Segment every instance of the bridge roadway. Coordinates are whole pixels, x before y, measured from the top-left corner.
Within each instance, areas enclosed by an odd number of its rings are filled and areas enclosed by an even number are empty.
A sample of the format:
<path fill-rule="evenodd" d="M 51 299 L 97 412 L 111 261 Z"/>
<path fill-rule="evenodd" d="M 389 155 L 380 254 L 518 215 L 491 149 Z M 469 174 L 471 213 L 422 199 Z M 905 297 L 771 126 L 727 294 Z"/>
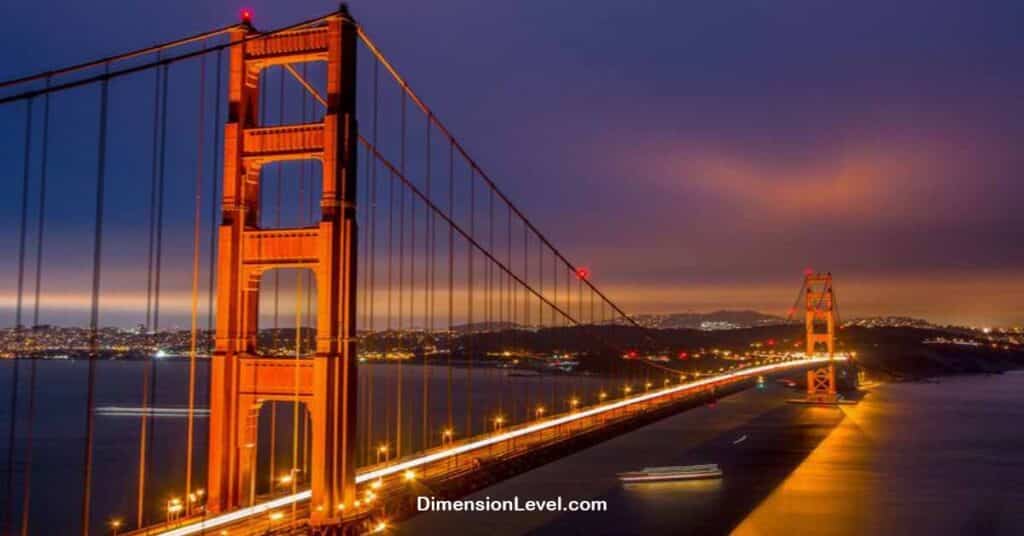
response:
<path fill-rule="evenodd" d="M 356 478 L 360 508 L 350 508 L 343 513 L 346 519 L 365 519 L 367 526 L 385 528 L 386 520 L 382 517 L 367 517 L 372 513 L 380 511 L 382 504 L 389 505 L 416 495 L 432 494 L 432 488 L 484 469 L 492 462 L 516 457 L 528 452 L 565 441 L 582 433 L 629 421 L 632 417 L 722 388 L 744 382 L 759 376 L 788 372 L 829 362 L 827 357 L 807 358 L 803 356 L 737 370 L 688 382 L 655 389 L 592 406 L 453 442 L 400 459 L 361 468 Z M 293 533 L 303 529 L 309 514 L 311 493 L 308 489 L 292 494 L 263 497 L 254 505 L 208 517 L 193 517 L 156 525 L 125 534 L 140 535 L 186 536 L 196 534 L 248 535 Z M 846 357 L 836 356 L 835 361 L 842 361 Z"/>

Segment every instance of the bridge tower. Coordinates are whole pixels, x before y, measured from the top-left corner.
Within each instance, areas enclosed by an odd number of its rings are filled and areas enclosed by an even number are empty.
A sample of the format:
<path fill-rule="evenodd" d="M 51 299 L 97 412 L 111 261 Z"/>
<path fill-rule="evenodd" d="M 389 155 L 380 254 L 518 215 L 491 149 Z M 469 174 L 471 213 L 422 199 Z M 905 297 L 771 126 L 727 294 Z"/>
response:
<path fill-rule="evenodd" d="M 312 525 L 329 526 L 340 523 L 337 505 L 351 505 L 355 498 L 356 363 L 355 344 L 356 218 L 356 143 L 355 90 L 357 27 L 344 8 L 321 24 L 262 36 L 246 22 L 231 33 L 228 116 L 225 132 L 222 222 L 219 227 L 217 308 L 215 348 L 212 358 L 208 474 L 208 509 L 212 514 L 244 506 L 253 501 L 259 407 L 271 400 L 300 401 L 311 421 L 311 449 Z M 316 282 L 317 326 L 314 355 L 302 358 L 270 358 L 257 354 L 259 283 L 262 273 L 280 268 L 311 269 Z M 262 166 L 276 161 L 317 159 L 323 165 L 319 223 L 308 228 L 260 229 L 259 204 Z M 266 68 L 309 62 L 327 62 L 326 109 L 322 122 L 267 127 L 259 124 L 259 81 Z"/>
<path fill-rule="evenodd" d="M 830 402 L 836 399 L 835 367 L 832 360 L 835 350 L 835 329 L 836 319 L 835 302 L 831 273 L 806 273 L 804 283 L 805 303 L 806 355 L 810 356 L 825 352 L 830 360 L 827 366 L 808 371 L 807 376 L 807 400 L 822 402 Z"/>

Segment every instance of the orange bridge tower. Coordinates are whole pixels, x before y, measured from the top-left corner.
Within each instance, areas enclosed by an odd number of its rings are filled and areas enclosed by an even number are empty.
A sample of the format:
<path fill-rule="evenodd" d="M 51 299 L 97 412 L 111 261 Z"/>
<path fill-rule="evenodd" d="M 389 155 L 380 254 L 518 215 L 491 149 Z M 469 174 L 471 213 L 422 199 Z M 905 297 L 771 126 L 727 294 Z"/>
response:
<path fill-rule="evenodd" d="M 222 222 L 219 229 L 217 307 L 215 349 L 212 359 L 208 472 L 208 511 L 221 513 L 253 502 L 259 407 L 270 400 L 298 401 L 308 413 L 311 425 L 311 452 L 312 522 L 315 527 L 340 523 L 335 505 L 351 504 L 355 498 L 355 423 L 356 415 L 355 296 L 357 237 L 355 210 L 357 122 L 355 117 L 356 25 L 344 8 L 321 24 L 261 36 L 247 23 L 231 31 L 228 117 L 225 132 Z M 315 354 L 299 358 L 267 358 L 258 353 L 259 281 L 265 271 L 284 269 L 308 269 L 315 275 L 317 312 Z M 317 159 L 323 165 L 319 223 L 311 227 L 270 229 L 260 228 L 261 167 L 270 162 Z M 279 66 L 297 74 L 292 64 L 323 62 L 327 63 L 326 112 L 321 122 L 266 127 L 259 123 L 259 82 L 268 67 Z"/>
<path fill-rule="evenodd" d="M 832 359 L 835 352 L 836 306 L 831 273 L 812 273 L 806 273 L 804 283 L 805 303 L 806 356 L 826 353 L 830 360 L 827 366 L 808 371 L 807 376 L 807 400 L 821 402 L 831 402 L 836 400 L 835 368 Z"/>

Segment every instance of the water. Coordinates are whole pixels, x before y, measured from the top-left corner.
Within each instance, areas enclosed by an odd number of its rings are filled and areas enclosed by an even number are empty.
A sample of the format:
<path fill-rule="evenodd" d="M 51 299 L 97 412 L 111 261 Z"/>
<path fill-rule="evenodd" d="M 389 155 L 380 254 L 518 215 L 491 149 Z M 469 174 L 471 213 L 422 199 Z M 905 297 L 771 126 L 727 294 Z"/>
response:
<path fill-rule="evenodd" d="M 703 407 L 664 420 L 483 490 L 470 498 L 571 499 L 606 499 L 607 513 L 425 513 L 397 526 L 400 534 L 647 534 L 787 534 L 838 535 L 885 534 L 1024 534 L 1024 439 L 1023 373 L 993 377 L 963 377 L 943 380 L 941 384 L 893 384 L 876 387 L 861 404 L 834 409 L 789 405 L 783 400 L 793 394 L 778 387 L 747 391 L 721 401 L 714 408 Z M 618 472 L 647 466 L 719 463 L 727 476 L 721 480 L 628 485 L 619 484 L 614 475 Z"/>
<path fill-rule="evenodd" d="M 12 515 L 15 527 L 19 526 L 25 473 L 29 371 L 35 364 L 37 388 L 31 470 L 30 530 L 34 535 L 79 532 L 84 451 L 87 361 L 24 361 L 18 362 L 19 380 Z M 364 364 L 360 365 L 358 459 L 361 465 L 376 462 L 376 446 L 390 444 L 392 455 L 404 455 L 441 442 L 441 431 L 448 427 L 447 368 L 405 364 L 400 368 L 394 364 Z M 530 417 L 538 404 L 564 412 L 571 397 L 593 402 L 602 388 L 613 389 L 610 381 L 601 378 L 568 376 L 510 377 L 497 368 L 452 368 L 452 424 L 456 437 L 491 429 L 491 419 L 500 414 L 507 426 Z M 91 526 L 103 533 L 106 520 L 120 517 L 127 527 L 135 527 L 141 417 L 99 414 L 95 416 L 94 463 Z M 167 499 L 184 495 L 187 419 L 180 417 L 157 417 L 150 421 L 145 490 L 145 520 L 161 521 Z M 258 493 L 270 491 L 272 474 L 285 474 L 292 465 L 293 409 L 291 403 L 264 404 L 260 420 Z M 96 366 L 96 406 L 141 406 L 145 363 L 136 361 L 97 361 Z M 150 386 L 155 394 L 154 407 L 187 408 L 188 363 L 184 361 L 155 361 Z M 0 473 L 0 519 L 7 515 L 7 441 L 10 424 L 10 386 L 16 362 L 0 361 Z M 193 488 L 201 488 L 205 479 L 206 416 L 196 418 Z M 208 408 L 208 364 L 202 361 L 197 368 L 196 408 Z M 401 445 L 399 450 L 395 396 L 400 382 L 403 390 Z M 275 471 L 270 470 L 271 407 L 276 412 Z M 428 409 L 426 435 L 423 425 L 424 406 Z M 298 452 L 298 467 L 309 458 Z M 424 375 L 429 395 L 424 405 Z M 471 392 L 466 388 L 471 373 Z M 472 399 L 472 416 L 467 410 Z"/>

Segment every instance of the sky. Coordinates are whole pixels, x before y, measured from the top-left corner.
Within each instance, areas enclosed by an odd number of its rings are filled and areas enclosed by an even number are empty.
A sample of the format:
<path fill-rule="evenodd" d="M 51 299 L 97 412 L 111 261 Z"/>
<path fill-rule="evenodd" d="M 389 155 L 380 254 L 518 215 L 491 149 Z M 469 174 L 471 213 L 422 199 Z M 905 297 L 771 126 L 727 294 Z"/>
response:
<path fill-rule="evenodd" d="M 909 315 L 945 323 L 1004 326 L 1024 324 L 1024 210 L 1024 155 L 1019 148 L 1024 135 L 1024 5 L 1013 1 L 789 2 L 515 1 L 350 1 L 350 10 L 419 93 L 505 191 L 568 257 L 592 270 L 593 281 L 630 312 L 704 311 L 741 308 L 783 314 L 793 301 L 805 267 L 832 272 L 844 316 Z M 305 0 L 140 2 L 41 0 L 3 3 L 0 17 L 9 23 L 0 36 L 2 80 L 163 41 L 234 22 L 241 7 L 252 8 L 258 27 L 280 26 L 331 11 L 336 3 Z M 52 173 L 66 184 L 49 207 L 60 215 L 46 225 L 61 260 L 47 267 L 50 313 L 56 321 L 82 308 L 87 285 L 72 276 L 88 264 L 88 223 L 90 187 L 77 179 L 94 175 L 94 150 L 80 131 L 58 131 L 53 134 L 67 151 Z M 144 216 L 133 205 L 148 185 L 148 156 L 132 153 L 113 163 L 109 231 L 135 252 L 141 243 L 130 238 Z M 0 107 L 0 171 L 6 192 L 21 192 L 24 113 L 22 105 Z M 186 104 L 172 111 L 172 173 L 188 177 L 195 158 Z M 118 290 L 140 257 L 126 254 L 112 262 L 109 307 L 133 309 L 139 286 Z M 95 92 L 82 91 L 78 100 L 54 101 L 54 110 L 75 123 L 95 125 Z M 130 126 L 149 117 L 123 107 L 112 120 L 112 147 L 133 145 Z M 113 86 L 113 98 L 125 104 L 152 92 L 151 77 Z M 10 312 L 15 278 L 14 253 L 4 255 L 0 309 Z M 185 307 L 186 271 L 170 270 L 167 303 Z M 188 225 L 189 189 L 171 189 L 180 209 L 168 212 L 169 225 Z M 17 229 L 20 197 L 11 194 L 1 201 L 5 229 Z M 5 232 L 0 244 L 5 252 L 17 252 L 16 232 Z M 190 242 L 172 239 L 167 248 L 188 257 Z"/>

